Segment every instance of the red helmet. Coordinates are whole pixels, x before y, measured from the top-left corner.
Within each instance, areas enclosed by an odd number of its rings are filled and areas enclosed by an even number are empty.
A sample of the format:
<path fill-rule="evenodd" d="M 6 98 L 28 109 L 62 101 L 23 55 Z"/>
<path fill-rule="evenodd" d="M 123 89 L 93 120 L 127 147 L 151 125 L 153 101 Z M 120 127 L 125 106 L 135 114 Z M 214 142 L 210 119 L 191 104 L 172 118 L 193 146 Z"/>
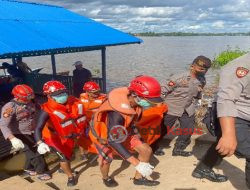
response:
<path fill-rule="evenodd" d="M 51 94 L 55 95 L 60 93 L 64 91 L 66 91 L 66 89 L 65 85 L 58 81 L 57 81 L 53 80 L 55 81 L 50 81 L 46 82 L 43 86 L 43 90 L 44 94 L 48 95 L 48 94 L 50 95 Z"/>
<path fill-rule="evenodd" d="M 99 91 L 100 90 L 100 86 L 95 82 L 91 81 L 87 82 L 86 82 L 83 87 L 83 90 L 88 91 L 86 92 L 91 91 Z"/>
<path fill-rule="evenodd" d="M 17 85 L 12 89 L 12 93 L 15 98 L 25 101 L 28 101 L 34 98 L 34 93 L 33 89 L 30 86 L 23 84 L 19 85 Z"/>
<path fill-rule="evenodd" d="M 161 88 L 160 84 L 155 78 L 148 76 L 144 75 L 134 78 L 130 83 L 128 89 L 133 92 L 140 97 L 147 99 L 152 102 L 155 103 L 163 102 L 163 100 L 161 97 Z"/>

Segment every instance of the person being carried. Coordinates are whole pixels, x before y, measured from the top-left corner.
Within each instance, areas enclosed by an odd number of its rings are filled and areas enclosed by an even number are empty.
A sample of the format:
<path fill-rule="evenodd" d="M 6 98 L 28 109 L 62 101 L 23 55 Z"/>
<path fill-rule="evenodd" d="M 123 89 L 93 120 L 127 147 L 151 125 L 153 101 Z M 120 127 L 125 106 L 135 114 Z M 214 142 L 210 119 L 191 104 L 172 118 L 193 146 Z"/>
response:
<path fill-rule="evenodd" d="M 130 82 L 129 87 L 123 87 L 114 89 L 108 94 L 107 99 L 98 109 L 94 115 L 93 121 L 93 125 L 90 126 L 90 131 L 89 135 L 99 154 L 99 159 L 100 169 L 102 174 L 103 182 L 107 187 L 114 187 L 119 184 L 109 176 L 109 170 L 113 155 L 113 151 L 115 152 L 134 166 L 136 170 L 135 176 L 132 181 L 136 185 L 155 186 L 159 184 L 159 181 L 150 180 L 146 178 L 152 174 L 154 167 L 149 163 L 152 152 L 150 146 L 142 141 L 135 124 L 141 118 L 142 109 L 151 107 L 163 101 L 161 98 L 161 88 L 159 83 L 155 78 L 148 76 L 138 76 Z M 132 155 L 130 151 L 135 151 L 139 154 L 138 158 Z"/>
<path fill-rule="evenodd" d="M 13 88 L 12 93 L 14 97 L 11 101 L 4 105 L 2 109 L 0 123 L 0 127 L 4 137 L 10 141 L 13 147 L 16 151 L 21 150 L 26 154 L 26 160 L 24 170 L 27 175 L 33 176 L 38 174 L 38 178 L 41 180 L 48 180 L 52 177 L 49 175 L 47 165 L 42 155 L 38 154 L 36 148 L 36 143 L 33 135 L 34 129 L 36 122 L 36 112 L 41 108 L 32 101 L 34 98 L 34 93 L 32 89 L 28 85 L 22 84 L 23 85 L 18 85 Z"/>

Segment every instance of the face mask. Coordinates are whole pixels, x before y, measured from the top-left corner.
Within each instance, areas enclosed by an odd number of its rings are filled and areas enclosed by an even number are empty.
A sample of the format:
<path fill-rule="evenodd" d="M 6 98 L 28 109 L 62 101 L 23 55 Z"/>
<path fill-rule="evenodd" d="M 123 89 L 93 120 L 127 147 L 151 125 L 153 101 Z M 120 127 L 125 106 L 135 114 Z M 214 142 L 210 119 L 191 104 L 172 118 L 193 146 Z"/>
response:
<path fill-rule="evenodd" d="M 205 76 L 205 72 L 196 72 L 196 74 L 195 74 L 198 79 L 201 78 L 203 78 Z"/>
<path fill-rule="evenodd" d="M 135 103 L 137 103 L 137 104 L 145 109 L 147 109 L 151 107 L 151 104 L 147 101 L 143 99 L 141 99 Z"/>
<path fill-rule="evenodd" d="M 52 96 L 52 97 L 57 103 L 62 104 L 66 103 L 68 98 L 68 94 L 67 93 L 63 93 L 61 94 L 60 94 L 56 96 Z"/>

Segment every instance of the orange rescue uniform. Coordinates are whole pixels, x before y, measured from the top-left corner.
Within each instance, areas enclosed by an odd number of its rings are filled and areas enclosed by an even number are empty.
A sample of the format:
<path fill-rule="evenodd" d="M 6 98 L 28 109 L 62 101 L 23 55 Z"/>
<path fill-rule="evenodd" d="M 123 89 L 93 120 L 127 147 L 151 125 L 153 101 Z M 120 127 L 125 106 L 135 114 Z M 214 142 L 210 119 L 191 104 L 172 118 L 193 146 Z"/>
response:
<path fill-rule="evenodd" d="M 64 105 L 60 104 L 56 102 L 50 97 L 47 102 L 42 105 L 42 109 L 49 114 L 49 120 L 43 130 L 43 138 L 45 143 L 59 151 L 65 155 L 67 159 L 70 159 L 72 155 L 75 143 L 74 139 L 78 137 L 83 134 L 85 129 L 87 125 L 87 120 L 84 114 L 82 106 L 78 99 L 72 96 L 69 96 L 66 104 Z"/>

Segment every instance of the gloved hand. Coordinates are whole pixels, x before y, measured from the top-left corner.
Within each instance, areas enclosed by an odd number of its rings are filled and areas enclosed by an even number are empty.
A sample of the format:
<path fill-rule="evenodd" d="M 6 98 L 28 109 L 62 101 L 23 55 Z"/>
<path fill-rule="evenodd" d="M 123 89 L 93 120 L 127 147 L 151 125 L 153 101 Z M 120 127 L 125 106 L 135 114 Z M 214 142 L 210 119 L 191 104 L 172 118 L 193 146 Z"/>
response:
<path fill-rule="evenodd" d="M 197 102 L 197 105 L 200 106 L 202 105 L 202 100 L 200 98 Z"/>
<path fill-rule="evenodd" d="M 39 144 L 37 150 L 39 154 L 45 154 L 45 153 L 50 151 L 50 149 L 48 145 L 42 142 L 42 143 Z"/>
<path fill-rule="evenodd" d="M 24 146 L 23 142 L 19 139 L 15 137 L 11 139 L 10 140 L 10 141 L 14 149 L 17 151 L 24 148 Z"/>
<path fill-rule="evenodd" d="M 139 163 L 135 168 L 143 177 L 147 177 L 151 175 L 153 171 L 154 167 L 148 163 L 144 162 L 139 162 Z"/>

